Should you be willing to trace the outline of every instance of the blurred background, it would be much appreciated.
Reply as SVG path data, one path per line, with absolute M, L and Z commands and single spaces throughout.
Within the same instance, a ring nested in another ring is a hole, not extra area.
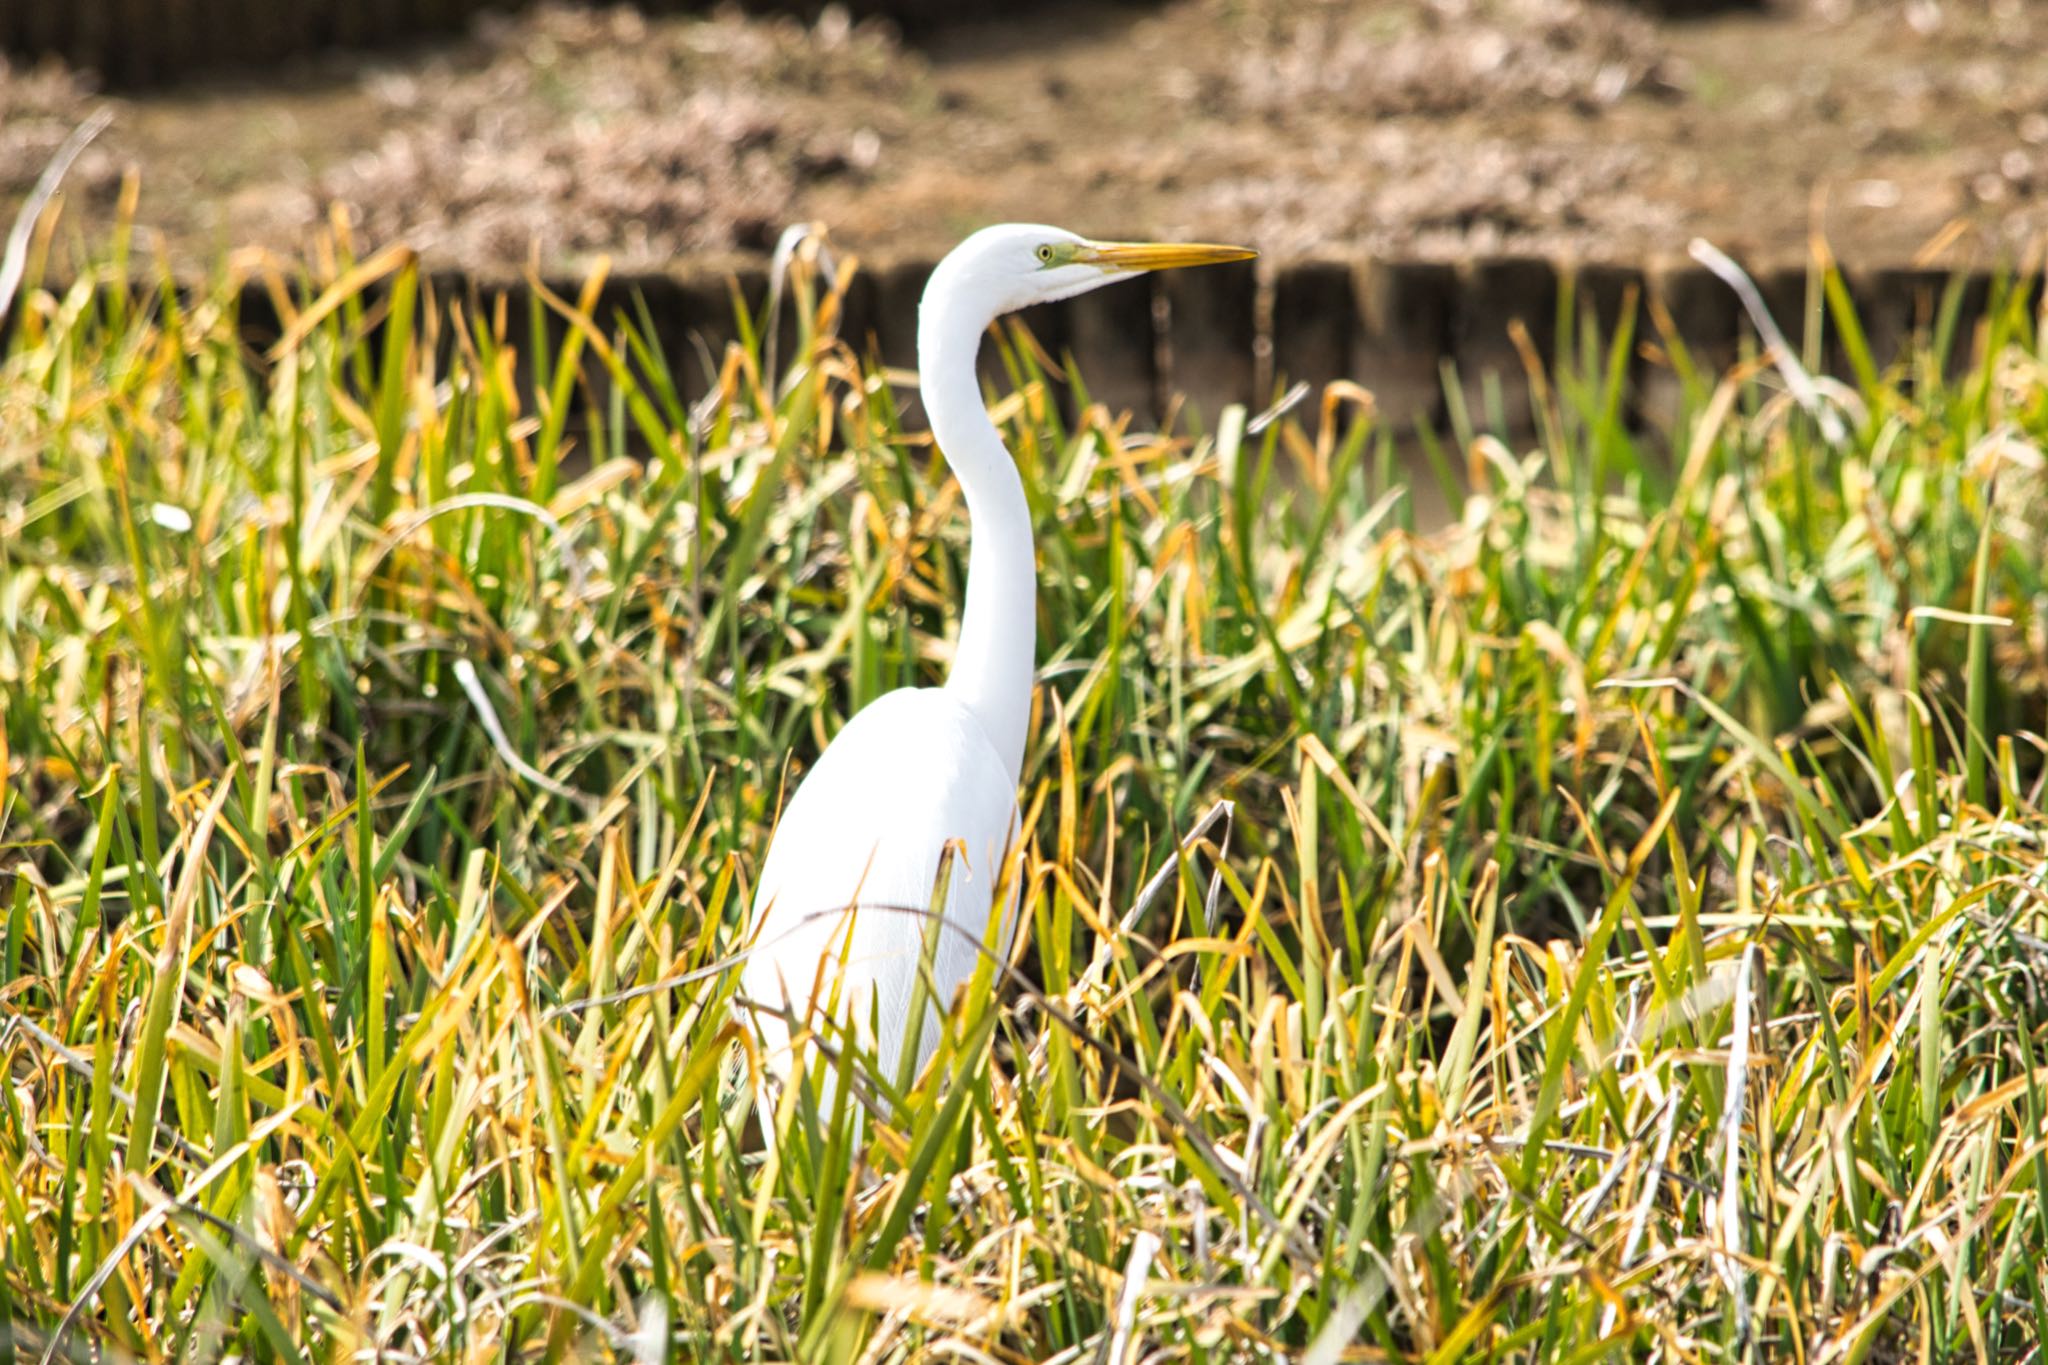
M 1741 255 L 1798 259 L 1816 230 L 1856 266 L 2019 262 L 2048 217 L 2048 11 L 2024 0 L 1788 0 L 1708 6 L 1569 0 L 1187 0 L 1036 5 L 900 0 L 812 7 L 477 5 L 473 0 L 8 0 L 0 12 L 0 197 L 18 202 L 70 130 L 100 104 L 115 118 L 66 179 L 65 228 L 84 234 L 114 214 L 125 170 L 139 167 L 144 245 L 185 270 L 245 244 L 301 252 L 338 204 L 364 246 L 406 237 L 435 265 L 488 274 L 538 258 L 549 272 L 573 273 L 601 252 L 626 271 L 760 259 L 790 221 L 823 220 L 838 243 L 871 261 L 931 259 L 971 227 L 1006 218 L 1048 219 L 1090 234 L 1245 239 L 1278 259 L 1367 255 L 1451 261 L 1510 254 L 1641 264 L 1702 235 Z

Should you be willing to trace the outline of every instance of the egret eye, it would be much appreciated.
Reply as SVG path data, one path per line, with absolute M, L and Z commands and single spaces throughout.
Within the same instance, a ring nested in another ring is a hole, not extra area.
M 1043 244 L 1037 248 L 1035 253 L 1038 260 L 1044 265 L 1050 266 L 1054 262 L 1055 254 L 1054 247 L 1049 244 Z

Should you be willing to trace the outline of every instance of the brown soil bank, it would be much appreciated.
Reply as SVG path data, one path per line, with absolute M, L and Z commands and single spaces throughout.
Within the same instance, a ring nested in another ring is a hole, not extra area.
M 1047 218 L 1089 233 L 1243 239 L 1278 257 L 1470 258 L 1512 253 L 1640 262 L 1677 251 L 1696 233 L 1751 257 L 1795 254 L 1816 227 L 1852 262 L 1901 263 L 1949 229 L 1945 263 L 2021 258 L 2048 217 L 2048 13 L 2018 0 L 1863 4 L 1842 0 L 1676 21 L 1590 0 L 1180 0 L 1154 8 L 1040 6 L 1015 19 L 953 27 L 910 44 L 890 28 L 830 10 L 816 23 L 741 15 L 647 18 L 634 11 L 545 8 L 480 23 L 463 40 L 395 55 L 330 60 L 231 83 L 115 99 L 116 122 L 74 171 L 70 224 L 106 217 L 126 166 L 142 170 L 142 221 L 160 227 L 170 256 L 189 265 L 231 244 L 299 248 L 338 200 L 370 241 L 407 237 L 436 264 L 489 271 L 539 256 L 564 273 L 602 252 L 630 270 L 762 253 L 787 221 L 823 219 L 838 242 L 870 258 L 930 258 L 974 225 L 1007 218 Z M 0 75 L 0 196 L 19 197 L 70 125 L 97 101 L 81 78 L 44 67 Z

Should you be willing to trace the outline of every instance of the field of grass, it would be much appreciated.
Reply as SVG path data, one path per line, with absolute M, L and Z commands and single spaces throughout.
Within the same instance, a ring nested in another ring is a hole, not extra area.
M 510 317 L 426 292 L 399 255 L 273 281 L 287 335 L 260 355 L 239 342 L 235 286 L 134 292 L 118 241 L 96 282 L 23 296 L 0 367 L 0 775 L 0 1358 L 126 1360 L 1508 1361 L 2042 1361 L 2048 1338 L 2048 565 L 2048 357 L 2020 292 L 1975 332 L 1938 326 L 1909 364 L 1873 367 L 1834 278 L 1817 275 L 1843 366 L 1840 441 L 1762 365 L 1712 375 L 1650 326 L 1686 392 L 1674 433 L 1631 430 L 1620 377 L 1642 336 L 1569 341 L 1537 390 L 1538 435 L 1507 443 L 1460 415 L 1430 455 L 1459 520 L 1417 532 L 1392 439 L 1343 388 L 1263 424 L 1238 411 L 1132 435 L 1013 332 L 997 406 L 1039 522 L 1041 683 L 1026 770 L 1027 920 L 1014 973 L 977 980 L 922 1077 L 869 1076 L 870 1120 L 796 1092 L 742 1124 L 726 1066 L 742 1039 L 729 961 L 784 784 L 859 705 L 944 670 L 966 556 L 959 495 L 899 410 L 904 390 L 816 322 L 713 359 L 651 353 L 640 321 L 569 301 Z

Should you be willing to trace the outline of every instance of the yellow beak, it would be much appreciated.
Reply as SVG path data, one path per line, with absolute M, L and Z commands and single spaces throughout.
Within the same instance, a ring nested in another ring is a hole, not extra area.
M 1080 248 L 1076 256 L 1077 262 L 1097 265 L 1110 270 L 1135 272 L 1173 269 L 1246 260 L 1257 256 L 1257 251 L 1237 246 L 1208 244 L 1126 243 L 1092 243 Z

